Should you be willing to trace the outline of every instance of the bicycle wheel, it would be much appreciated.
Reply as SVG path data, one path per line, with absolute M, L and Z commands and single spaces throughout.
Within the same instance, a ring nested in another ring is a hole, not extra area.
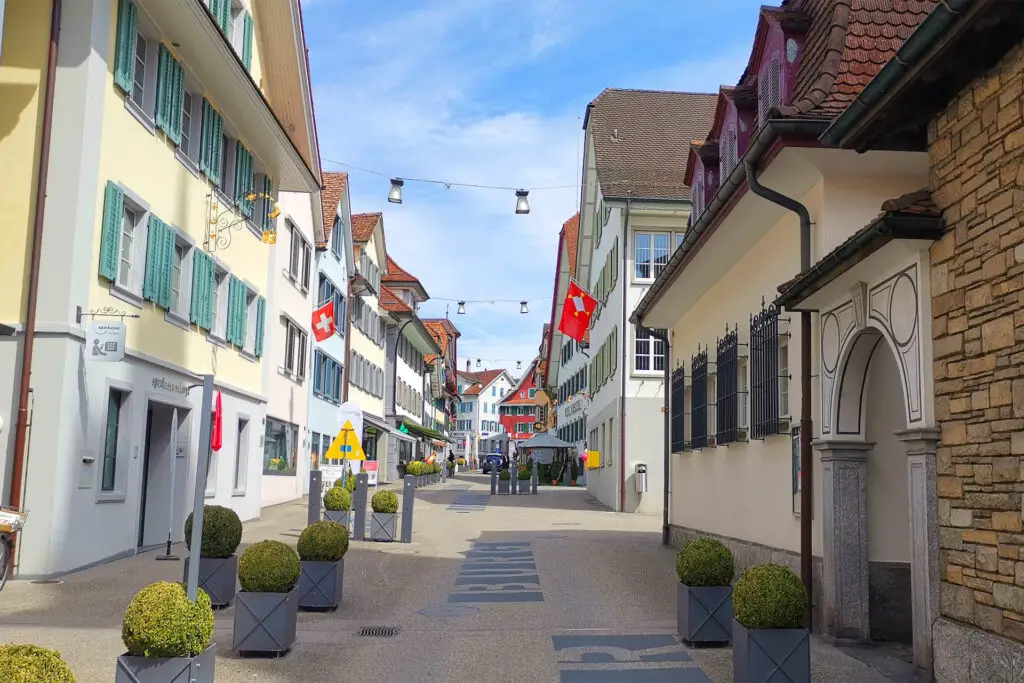
M 13 569 L 13 556 L 10 549 L 9 540 L 6 534 L 0 534 L 0 591 L 2 591 Z

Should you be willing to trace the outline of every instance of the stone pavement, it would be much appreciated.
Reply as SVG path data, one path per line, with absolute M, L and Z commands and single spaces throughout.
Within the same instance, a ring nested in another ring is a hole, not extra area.
M 346 558 L 344 599 L 336 613 L 300 613 L 297 645 L 283 660 L 238 658 L 231 651 L 231 608 L 216 613 L 217 682 L 258 681 L 284 683 L 391 681 L 613 683 L 727 683 L 732 681 L 729 649 L 689 650 L 675 638 L 674 551 L 660 544 L 660 516 L 614 514 L 597 504 L 583 489 L 541 488 L 538 496 L 488 496 L 488 478 L 471 474 L 416 492 L 414 544 L 353 542 Z M 181 563 L 155 562 L 153 552 L 72 574 L 59 584 L 10 583 L 0 595 L 0 641 L 29 642 L 60 650 L 82 683 L 112 681 L 115 658 L 122 652 L 119 621 L 134 592 L 154 580 L 180 580 Z M 871 667 L 815 640 L 813 652 L 814 680 L 821 683 L 881 683 L 892 680 Z M 305 502 L 295 502 L 264 510 L 263 518 L 245 525 L 244 543 L 273 537 L 293 544 L 306 521 Z M 489 564 L 496 555 L 506 558 L 504 566 L 520 575 L 522 590 L 487 590 Z M 393 627 L 399 631 L 391 637 L 359 636 L 366 627 Z

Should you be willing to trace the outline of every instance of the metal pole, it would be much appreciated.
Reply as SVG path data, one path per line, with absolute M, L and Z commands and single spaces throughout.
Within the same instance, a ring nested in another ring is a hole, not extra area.
M 404 543 L 411 543 L 413 527 L 413 512 L 415 497 L 413 481 L 413 475 L 405 475 L 403 483 L 403 497 L 400 540 Z
M 208 473 L 209 457 L 211 446 L 211 418 L 214 378 L 213 374 L 205 374 L 203 378 L 203 390 L 201 402 L 201 422 L 193 504 L 193 519 L 190 546 L 187 587 L 188 598 L 193 602 L 197 599 L 201 545 L 202 541 L 204 510 L 204 499 Z
M 497 470 L 492 469 L 491 473 L 490 486 L 490 495 L 497 495 L 497 483 L 498 477 Z
M 322 487 L 322 472 L 319 470 L 311 470 L 309 473 L 309 493 L 307 509 L 307 524 L 311 525 L 320 520 L 321 514 L 321 500 L 323 492 Z
M 366 523 L 368 496 L 367 487 L 368 477 L 365 472 L 360 472 L 356 477 L 356 486 L 353 506 L 355 515 L 353 522 L 353 536 L 354 540 L 365 540 L 366 532 Z
M 534 459 L 533 464 L 531 481 L 532 485 L 532 494 L 537 494 L 537 491 L 539 476 L 538 464 L 536 459 Z

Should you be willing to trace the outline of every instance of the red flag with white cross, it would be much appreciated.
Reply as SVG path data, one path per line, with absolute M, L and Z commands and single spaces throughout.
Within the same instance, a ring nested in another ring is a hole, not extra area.
M 312 320 L 312 328 L 314 336 L 317 342 L 322 342 L 329 338 L 334 334 L 336 328 L 334 299 L 332 299 L 313 311 Z
M 592 316 L 597 306 L 597 300 L 579 286 L 575 280 L 571 280 L 563 306 L 563 310 L 558 329 L 564 334 L 578 342 L 582 342 L 589 325 Z

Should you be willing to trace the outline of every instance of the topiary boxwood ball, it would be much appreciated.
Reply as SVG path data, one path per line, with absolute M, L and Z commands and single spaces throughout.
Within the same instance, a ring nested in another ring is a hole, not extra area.
M 398 506 L 398 497 L 394 492 L 385 490 L 377 492 L 371 499 L 371 507 L 374 512 L 381 514 L 393 514 L 397 512 Z
M 408 475 L 417 476 L 422 476 L 422 463 L 415 461 L 411 461 L 406 466 L 406 471 Z
M 155 658 L 192 657 L 202 653 L 209 645 L 213 634 L 214 618 L 210 599 L 206 593 L 200 589 L 195 604 L 188 599 L 185 587 L 181 583 L 159 582 L 145 587 L 134 596 L 125 613 L 122 629 L 122 639 L 130 655 Z
M 203 534 L 200 555 L 205 558 L 227 558 L 234 554 L 240 544 L 242 535 L 242 524 L 236 512 L 229 508 L 215 505 L 208 505 L 204 507 L 203 522 Z M 193 520 L 191 512 L 186 519 L 184 532 L 186 545 L 191 550 L 191 539 Z
M 7 683 L 77 683 L 71 668 L 63 661 L 59 652 L 28 644 L 1 644 L 0 649 L 0 681 Z
M 753 565 L 742 573 L 733 588 L 733 605 L 736 620 L 748 629 L 789 629 L 802 628 L 807 602 L 806 593 L 799 577 L 789 567 L 773 564 Z
M 698 538 L 686 542 L 677 554 L 676 569 L 681 582 L 689 587 L 720 587 L 730 585 L 734 576 L 734 559 L 728 548 L 719 541 L 708 538 Z
M 238 567 L 239 581 L 243 590 L 250 592 L 275 593 L 287 593 L 295 587 L 300 573 L 299 557 L 294 549 L 282 542 L 273 540 L 265 540 L 248 547 L 239 558 Z
M 510 480 L 511 476 L 509 470 L 502 469 L 499 473 L 499 479 L 503 481 Z
M 349 546 L 349 538 L 347 530 L 344 526 L 338 523 L 329 521 L 320 521 L 309 525 L 301 534 L 297 543 L 297 549 L 300 559 L 304 561 L 329 562 L 337 562 L 343 558 Z
M 344 480 L 344 489 L 353 495 L 356 490 L 357 486 L 357 480 L 355 474 L 351 474 Z
M 326 510 L 333 511 L 347 511 L 351 509 L 351 494 L 344 488 L 336 486 L 329 489 L 324 497 L 324 505 Z

